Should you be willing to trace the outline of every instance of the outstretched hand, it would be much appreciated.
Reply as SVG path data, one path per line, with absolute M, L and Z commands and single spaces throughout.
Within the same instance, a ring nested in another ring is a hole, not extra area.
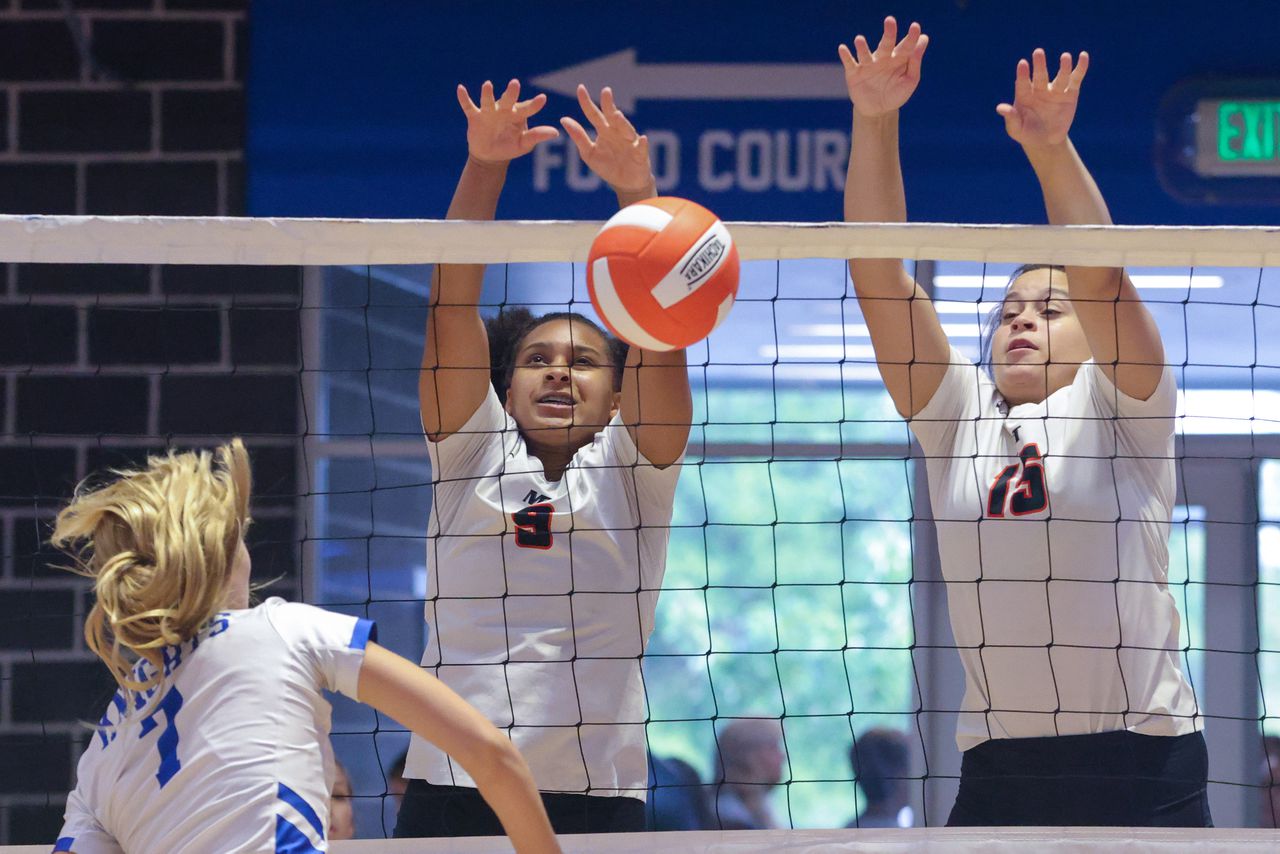
M 897 41 L 897 23 L 893 17 L 886 17 L 881 41 L 873 53 L 866 39 L 861 33 L 854 38 L 856 57 L 846 44 L 839 45 L 838 52 L 843 66 L 848 93 L 857 113 L 869 117 L 879 116 L 899 109 L 911 96 L 919 83 L 922 59 L 929 42 L 929 36 L 922 34 L 919 24 L 913 22 L 901 41 Z
M 525 101 L 519 101 L 520 83 L 513 78 L 499 98 L 495 99 L 493 83 L 487 81 L 481 86 L 479 107 L 473 102 L 465 86 L 457 86 L 457 97 L 467 121 L 467 138 L 469 154 L 474 160 L 490 164 L 505 163 L 528 153 L 539 143 L 558 137 L 560 131 L 550 126 L 528 127 L 528 120 L 543 108 L 547 99 L 544 93 Z
M 1025 58 L 1019 61 L 1017 68 L 1013 104 L 1001 103 L 995 108 L 1005 121 L 1006 130 L 1010 137 L 1025 147 L 1039 147 L 1059 144 L 1066 140 L 1077 108 L 1080 87 L 1089 66 L 1089 54 L 1082 51 L 1073 67 L 1070 53 L 1062 53 L 1057 75 L 1050 81 L 1044 49 L 1038 48 L 1034 51 L 1030 65 Z
M 648 137 L 639 133 L 616 105 L 611 88 L 605 87 L 601 92 L 599 106 L 594 102 L 585 86 L 579 85 L 577 89 L 578 101 L 584 115 L 596 132 L 594 141 L 579 122 L 569 117 L 561 118 L 561 124 L 575 145 L 583 162 L 620 194 L 641 193 L 651 189 L 654 181 L 650 159 Z

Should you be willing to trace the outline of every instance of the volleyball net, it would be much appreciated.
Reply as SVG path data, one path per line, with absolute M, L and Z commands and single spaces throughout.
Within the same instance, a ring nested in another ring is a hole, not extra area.
M 931 295 L 945 331 L 961 354 L 981 362 L 983 323 L 1022 262 L 1126 267 L 1157 322 L 1179 387 L 1175 448 L 1179 493 L 1171 527 L 1168 587 L 1182 616 L 1177 653 L 1197 696 L 1210 752 L 1211 804 L 1220 827 L 1274 825 L 1280 802 L 1280 749 L 1269 769 L 1266 736 L 1280 733 L 1280 230 L 1262 228 L 1058 227 L 729 223 L 744 262 L 738 299 L 726 323 L 689 353 L 694 425 L 678 488 L 655 627 L 644 656 L 645 724 L 655 774 L 650 799 L 659 825 L 700 798 L 714 801 L 721 734 L 732 720 L 777 720 L 782 760 L 777 780 L 759 779 L 790 847 L 770 836 L 769 850 L 806 850 L 818 829 L 855 824 L 877 792 L 899 788 L 896 821 L 943 825 L 954 797 L 960 761 L 954 734 L 965 680 L 950 627 L 921 455 L 883 388 L 844 258 L 900 258 Z M 254 577 L 282 595 L 378 620 L 381 643 L 416 661 L 423 651 L 431 477 L 416 397 L 432 263 L 486 263 L 483 314 L 514 306 L 592 314 L 583 264 L 598 223 L 272 220 L 199 218 L 0 217 L 0 259 L 6 262 L 3 459 L 0 733 L 16 768 L 39 769 L 0 781 L 0 841 L 52 841 L 76 760 L 107 697 L 109 678 L 78 637 L 88 595 L 82 581 L 49 568 L 48 522 L 80 478 L 171 446 L 190 447 L 241 434 L 255 459 Z M 396 807 L 389 771 L 409 741 L 397 723 L 336 698 L 332 742 L 352 777 L 359 837 L 389 836 Z M 905 746 L 906 763 L 865 759 L 855 774 L 850 752 L 870 735 Z M 689 839 L 690 850 L 752 850 L 750 836 Z

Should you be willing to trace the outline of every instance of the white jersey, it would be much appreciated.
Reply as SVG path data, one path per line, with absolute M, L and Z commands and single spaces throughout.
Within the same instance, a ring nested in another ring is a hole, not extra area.
M 429 445 L 434 495 L 429 522 L 426 666 L 512 738 L 528 762 L 539 790 L 644 798 L 647 785 L 646 707 L 639 662 L 651 632 L 664 570 L 679 464 L 659 469 L 643 458 L 618 417 L 576 453 L 559 482 L 550 482 L 492 389 L 462 430 Z M 405 776 L 438 785 L 475 786 L 471 778 L 443 752 L 415 735 L 408 754 Z
M 953 348 L 950 366 L 936 394 L 910 424 L 926 455 L 931 500 L 954 634 L 966 674 L 966 688 L 956 739 L 962 752 L 992 738 L 1021 738 L 1127 730 L 1150 735 L 1181 735 L 1201 729 L 1195 696 L 1180 667 L 1179 614 L 1167 585 L 1168 539 L 1176 493 L 1173 443 L 1176 385 L 1168 368 L 1151 398 L 1143 402 L 1121 394 L 1093 361 L 1083 363 L 1071 384 L 1039 402 L 1007 408 L 988 376 Z
M 77 788 L 69 795 L 63 828 L 54 850 L 91 854 L 110 852 L 173 852 L 214 854 L 325 851 L 334 762 L 329 741 L 330 708 L 321 691 L 335 690 L 355 699 L 365 647 L 374 630 L 371 622 L 273 598 L 255 608 L 220 613 L 186 644 L 165 650 L 165 679 L 148 697 L 135 697 L 132 711 L 123 692 L 115 695 L 79 764 Z

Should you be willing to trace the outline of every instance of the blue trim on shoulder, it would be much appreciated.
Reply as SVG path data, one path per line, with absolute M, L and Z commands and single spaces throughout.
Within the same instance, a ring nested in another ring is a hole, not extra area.
M 54 854 L 57 852 L 71 852 L 75 839 L 74 837 L 61 837 L 56 840 L 53 850 Z
M 280 816 L 277 816 L 275 839 L 275 854 L 322 854 L 321 850 L 317 848 L 305 834 L 289 821 Z
M 372 640 L 376 642 L 377 638 L 377 628 L 375 622 L 369 619 L 362 618 L 358 618 L 350 641 L 348 645 L 350 649 L 357 649 L 362 650 L 366 648 L 368 642 Z
M 312 826 L 321 838 L 325 838 L 325 829 L 316 812 L 301 796 L 283 783 L 278 783 L 278 797 L 297 810 Z

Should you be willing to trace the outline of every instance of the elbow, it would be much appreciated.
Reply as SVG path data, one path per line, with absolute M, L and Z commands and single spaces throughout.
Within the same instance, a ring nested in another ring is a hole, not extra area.
M 495 728 L 476 747 L 464 765 L 479 789 L 483 790 L 513 777 L 528 773 L 527 765 L 518 750 L 508 737 Z

